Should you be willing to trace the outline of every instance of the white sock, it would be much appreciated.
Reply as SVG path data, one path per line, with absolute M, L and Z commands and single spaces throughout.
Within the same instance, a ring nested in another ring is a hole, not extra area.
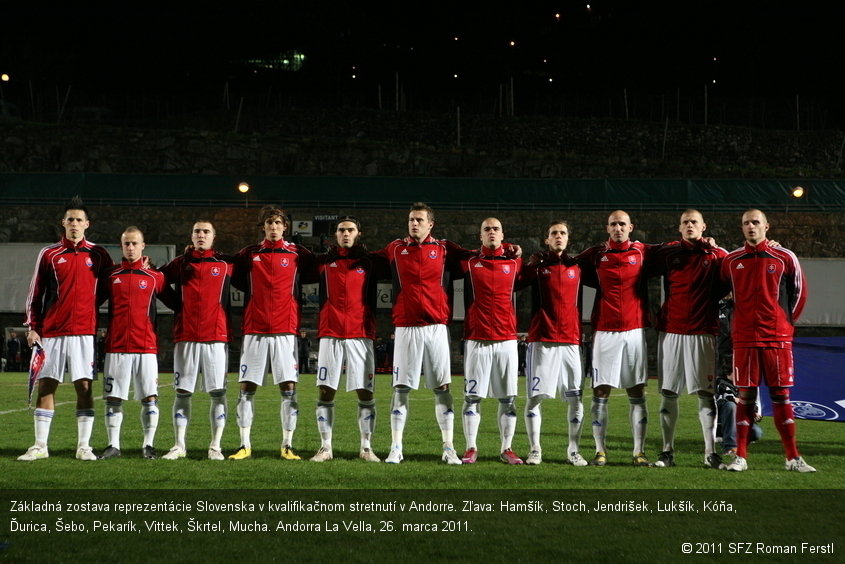
M 500 433 L 501 443 L 500 453 L 511 449 L 516 427 L 517 417 L 513 397 L 509 398 L 499 399 L 498 412 L 498 425 Z
M 602 398 L 593 396 L 591 409 L 592 427 L 592 432 L 595 443 L 596 452 L 607 452 L 606 447 L 606 438 L 608 422 L 609 422 L 607 404 L 609 398 Z
M 48 440 L 52 421 L 56 410 L 50 410 L 37 408 L 34 413 L 35 444 L 46 448 Z
M 358 421 L 361 439 L 361 450 L 371 448 L 370 442 L 374 431 L 376 416 L 376 405 L 374 400 L 358 401 Z
M 703 397 L 699 396 L 699 408 L 698 413 L 705 445 L 705 454 L 710 454 L 715 452 L 715 441 L 716 409 L 714 397 Z
M 572 391 L 566 391 L 564 395 L 567 403 L 568 433 L 568 447 L 567 454 L 580 451 L 580 440 L 582 429 L 584 410 L 582 400 L 582 394 L 581 390 L 576 390 Z
M 392 448 L 402 449 L 403 437 L 404 430 L 407 419 L 409 408 L 408 404 L 410 388 L 404 387 L 394 388 L 391 409 L 391 422 Z
M 77 448 L 84 448 L 90 446 L 90 439 L 93 429 L 95 416 L 95 412 L 93 408 L 89 409 L 79 409 L 76 411 L 78 435 L 78 441 Z
M 679 402 L 678 395 L 661 392 L 660 418 L 663 444 L 663 451 L 674 452 L 674 440 L 676 425 L 679 415 Z
M 332 446 L 332 433 L 335 408 L 334 402 L 318 402 L 316 409 L 317 426 L 321 437 L 321 447 L 331 450 Z
M 107 400 L 105 415 L 105 420 L 107 432 L 108 444 L 116 449 L 120 450 L 120 435 L 123 419 L 122 400 Z
M 471 399 L 466 397 L 463 406 L 462 418 L 464 434 L 466 443 L 466 449 L 477 449 L 477 435 L 481 419 L 480 406 L 481 398 L 474 397 Z
M 209 393 L 211 399 L 209 412 L 212 434 L 212 438 L 210 448 L 221 449 L 220 445 L 223 433 L 226 425 L 227 417 L 227 408 L 225 390 L 215 390 Z
M 153 446 L 159 420 L 159 411 L 157 407 L 157 400 L 153 400 L 148 402 L 142 402 L 141 413 L 141 422 L 144 435 L 144 441 L 142 447 L 147 446 Z
M 444 447 L 453 448 L 454 426 L 453 398 L 449 390 L 439 390 L 435 389 L 435 407 L 436 419 L 441 431 L 442 441 Z
M 254 392 L 248 392 L 240 391 L 236 411 L 238 424 L 240 433 L 241 444 L 244 448 L 251 449 L 250 437 L 251 433 L 251 427 L 254 415 Z
M 191 414 L 191 393 L 183 393 L 177 392 L 173 407 L 173 420 L 175 441 L 175 445 L 186 449 L 186 432 Z
M 647 428 L 648 419 L 647 414 L 646 397 L 636 398 L 629 397 L 629 417 L 632 429 L 633 443 L 633 457 L 644 451 L 644 444 Z
M 524 420 L 529 443 L 529 447 L 531 451 L 536 451 L 541 452 L 540 439 L 542 423 L 542 413 L 541 408 L 542 398 L 538 396 L 528 398 L 524 412 Z
M 298 415 L 298 405 L 295 390 L 282 392 L 281 412 L 282 438 L 282 447 L 288 447 L 292 446 L 292 438 L 297 425 Z

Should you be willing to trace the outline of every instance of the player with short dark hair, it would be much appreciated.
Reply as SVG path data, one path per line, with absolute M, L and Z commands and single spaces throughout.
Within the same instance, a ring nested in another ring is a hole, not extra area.
M 27 343 L 31 348 L 37 344 L 45 350 L 45 362 L 38 379 L 35 419 L 35 443 L 18 460 L 32 461 L 49 457 L 48 439 L 55 410 L 55 391 L 63 379 L 66 366 L 76 392 L 76 412 L 78 436 L 76 458 L 82 460 L 97 460 L 89 443 L 94 423 L 94 405 L 91 384 L 95 374 L 95 358 L 94 337 L 97 326 L 97 293 L 99 280 L 114 263 L 105 249 L 88 241 L 84 235 L 90 224 L 88 212 L 81 199 L 75 196 L 65 208 L 61 224 L 64 232 L 60 241 L 41 250 L 38 257 L 26 304 Z
M 323 462 L 333 459 L 332 439 L 335 408 L 334 399 L 344 366 L 347 380 L 346 391 L 355 391 L 358 397 L 358 425 L 360 433 L 360 445 L 359 458 L 369 462 L 381 462 L 372 450 L 371 441 L 376 419 L 376 407 L 374 399 L 374 381 L 375 363 L 373 345 L 376 332 L 375 314 L 377 291 L 376 280 L 390 276 L 384 259 L 368 253 L 360 240 L 362 234 L 359 219 L 345 215 L 336 222 L 335 243 L 328 252 L 317 257 L 320 282 L 319 346 L 316 384 L 319 390 L 316 412 L 317 425 L 321 438 L 321 447 L 310 461 Z
M 412 205 L 408 217 L 408 236 L 394 241 L 376 254 L 390 262 L 393 278 L 393 321 L 396 328 L 393 369 L 393 383 L 394 391 L 391 409 L 392 446 L 385 463 L 400 463 L 403 459 L 403 436 L 408 413 L 410 391 L 419 387 L 421 373 L 425 374 L 425 385 L 434 390 L 436 419 L 440 428 L 443 449 L 441 459 L 448 464 L 462 464 L 453 446 L 454 426 L 453 398 L 450 391 L 451 373 L 447 325 L 452 318 L 452 275 L 458 261 L 467 255 L 465 250 L 450 241 L 436 239 L 430 234 L 435 223 L 432 208 L 418 201 Z
M 524 415 L 530 450 L 525 462 L 535 466 L 542 462 L 542 450 L 540 442 L 542 421 L 541 406 L 543 399 L 555 397 L 558 392 L 567 405 L 568 442 L 565 461 L 577 467 L 586 467 L 588 463 L 580 453 L 580 441 L 583 418 L 582 387 L 583 375 L 581 354 L 582 332 L 582 273 L 579 263 L 566 253 L 570 234 L 569 224 L 562 220 L 554 220 L 547 227 L 545 242 L 547 250 L 533 255 L 521 272 L 521 285 L 530 285 L 532 289 L 532 315 L 528 338 L 529 342 L 526 363 L 526 382 L 527 401 Z
M 226 378 L 228 367 L 228 343 L 232 337 L 229 311 L 230 297 L 230 282 L 233 272 L 233 258 L 214 250 L 216 235 L 214 225 L 209 221 L 201 219 L 192 224 L 191 245 L 184 254 L 175 258 L 162 268 L 168 285 L 173 284 L 178 298 L 174 323 L 174 385 L 176 396 L 173 406 L 173 417 L 175 444 L 161 459 L 170 460 L 184 458 L 187 452 L 186 435 L 191 417 L 192 396 L 200 373 L 202 373 L 202 389 L 208 392 L 211 400 L 209 413 L 212 435 L 207 455 L 210 460 L 224 460 L 221 447 L 221 440 L 227 419 Z

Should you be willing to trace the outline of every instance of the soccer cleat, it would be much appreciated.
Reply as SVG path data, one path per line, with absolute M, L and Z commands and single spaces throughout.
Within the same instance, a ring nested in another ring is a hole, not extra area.
M 705 456 L 705 467 L 715 469 L 721 469 L 723 464 L 722 457 L 716 453 L 712 453 Z
M 531 450 L 523 463 L 530 465 L 537 465 L 541 464 L 542 460 L 542 453 L 538 450 Z
M 32 445 L 24 454 L 19 456 L 17 460 L 22 461 L 33 461 L 41 459 L 45 459 L 49 457 L 49 453 L 46 446 Z
M 607 463 L 607 457 L 605 452 L 600 451 L 595 453 L 594 459 L 590 463 L 590 465 L 597 466 L 605 466 Z
M 462 460 L 458 456 L 454 448 L 450 447 L 444 447 L 442 455 L 441 460 L 449 465 L 462 465 Z
M 470 448 L 465 451 L 461 460 L 463 464 L 474 464 L 477 460 L 477 448 Z
M 286 445 L 281 447 L 280 454 L 282 459 L 287 460 L 301 460 L 301 457 L 294 452 L 290 445 Z
M 216 460 L 218 461 L 225 460 L 225 458 L 221 450 L 222 449 L 210 447 L 207 455 L 209 460 Z
M 186 450 L 178 445 L 171 448 L 166 454 L 162 456 L 162 460 L 175 460 L 187 457 L 186 456 Z
M 727 470 L 728 466 L 732 463 L 736 456 L 736 449 L 732 449 L 725 452 L 722 456 L 722 461 L 719 465 L 719 470 Z
M 377 456 L 374 453 L 370 448 L 363 448 L 359 453 L 359 458 L 365 461 L 370 462 L 377 462 L 378 464 L 382 460 Z
M 149 460 L 156 459 L 157 457 L 155 449 L 150 445 L 145 445 L 142 450 L 142 457 Z
M 802 473 L 809 473 L 816 472 L 816 469 L 805 462 L 802 457 L 799 457 L 786 461 L 785 465 L 785 469 L 789 471 L 794 471 Z
M 639 467 L 650 467 L 651 465 L 646 456 L 643 452 L 641 452 L 632 457 L 632 465 Z
M 93 449 L 89 446 L 84 447 L 79 447 L 76 452 L 76 459 L 80 460 L 87 461 L 97 460 L 97 456 L 94 454 Z
M 248 447 L 241 446 L 238 451 L 231 455 L 229 455 L 228 459 L 233 460 L 242 460 L 251 458 L 251 448 L 246 448 Z
M 746 471 L 748 468 L 747 462 L 745 458 L 740 456 L 735 456 L 732 462 L 726 466 L 727 471 L 736 472 Z
M 401 463 L 404 457 L 403 456 L 402 449 L 397 447 L 393 447 L 390 452 L 388 456 L 386 457 L 385 462 L 389 464 L 396 464 Z
M 500 460 L 505 463 L 509 465 L 520 465 L 524 463 L 511 449 L 507 449 L 500 454 Z
M 588 463 L 582 456 L 579 452 L 571 452 L 565 462 L 572 465 L 576 467 L 583 467 L 588 465 Z
M 658 459 L 654 464 L 655 467 L 670 467 L 675 466 L 674 455 L 672 451 L 664 451 L 659 454 Z M 643 464 L 638 464 L 634 461 L 634 465 L 640 466 Z
M 106 459 L 117 458 L 121 456 L 121 450 L 110 445 L 99 455 L 99 459 Z
M 313 455 L 310 459 L 311 462 L 324 462 L 329 461 L 333 459 L 333 454 L 331 448 L 321 447 L 314 456 Z

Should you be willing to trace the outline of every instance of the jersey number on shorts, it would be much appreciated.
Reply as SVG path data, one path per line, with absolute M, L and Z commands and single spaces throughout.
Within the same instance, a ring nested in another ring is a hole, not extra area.
M 539 377 L 535 376 L 531 378 L 533 383 L 531 387 L 531 391 L 538 392 L 540 391 L 538 387 L 540 383 L 541 379 Z
M 475 394 L 477 387 L 477 380 L 471 379 L 465 381 L 465 394 Z
M 179 386 L 180 380 L 180 376 L 181 376 L 179 372 L 174 372 L 174 386 L 177 387 Z
M 107 377 L 104 384 L 104 392 L 108 394 L 109 393 L 111 393 L 113 389 L 113 385 L 114 377 Z
M 318 372 L 318 379 L 321 381 L 326 381 L 327 379 L 327 368 L 325 367 L 319 367 Z

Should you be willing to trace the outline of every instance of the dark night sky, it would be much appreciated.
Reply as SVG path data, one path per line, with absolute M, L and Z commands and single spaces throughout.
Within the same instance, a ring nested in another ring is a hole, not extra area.
M 0 69 L 20 81 L 95 84 L 99 86 L 163 87 L 174 77 L 225 75 L 229 63 L 250 57 L 271 55 L 294 47 L 307 52 L 313 73 L 344 74 L 354 65 L 361 77 L 390 72 L 419 73 L 434 80 L 456 72 L 473 77 L 516 72 L 545 73 L 572 84 L 649 89 L 692 87 L 715 81 L 727 96 L 765 96 L 773 92 L 833 97 L 841 86 L 840 9 L 817 3 L 689 1 L 664 2 L 596 1 L 588 12 L 585 2 L 397 2 L 390 8 L 376 10 L 371 2 L 292 2 L 248 1 L 217 6 L 209 2 L 131 2 L 63 4 L 49 9 L 33 5 L 6 8 L 0 45 Z M 511 40 L 518 42 L 514 49 L 506 44 Z

